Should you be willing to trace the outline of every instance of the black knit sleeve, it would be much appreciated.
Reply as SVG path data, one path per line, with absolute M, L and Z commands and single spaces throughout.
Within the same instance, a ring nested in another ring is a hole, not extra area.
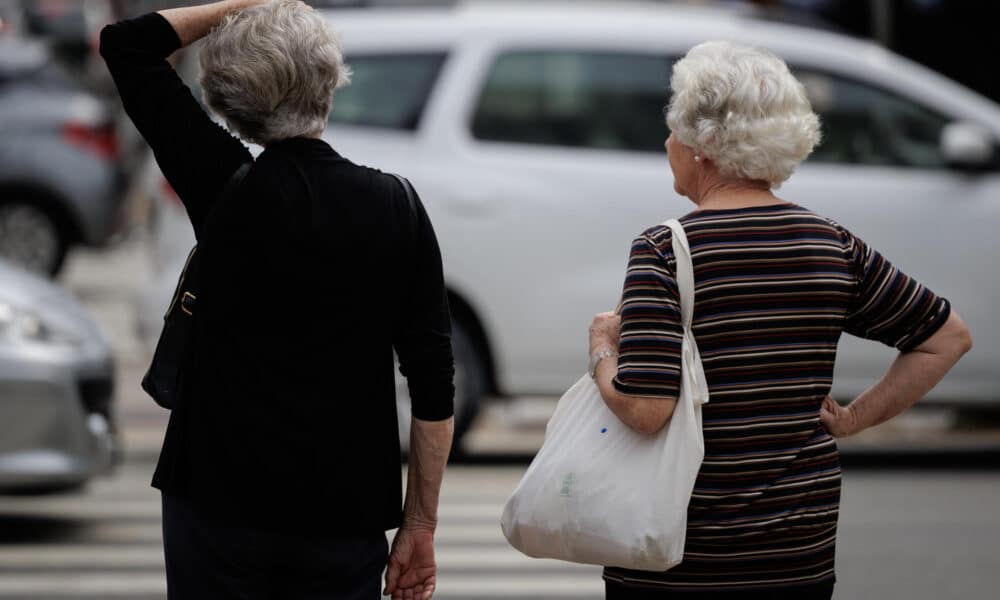
M 184 204 L 199 237 L 208 207 L 219 195 L 225 183 L 240 165 L 253 159 L 244 145 L 208 116 L 166 59 L 172 53 L 180 47 L 180 40 L 170 23 L 156 12 L 106 26 L 100 33 L 100 51 L 114 80 L 126 112 L 149 145 L 164 175 Z
M 410 259 L 412 271 L 409 280 L 410 294 L 403 301 L 402 316 L 394 338 L 394 346 L 400 362 L 400 372 L 406 377 L 412 404 L 412 413 L 415 418 L 431 421 L 443 420 L 453 415 L 454 383 L 454 363 L 451 342 L 450 315 L 439 246 L 430 220 L 418 196 L 414 191 L 415 210 L 408 209 L 409 216 L 415 219 L 413 254 Z

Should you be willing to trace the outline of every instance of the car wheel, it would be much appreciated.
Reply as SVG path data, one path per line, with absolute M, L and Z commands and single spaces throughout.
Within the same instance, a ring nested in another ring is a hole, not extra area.
M 455 396 L 454 400 L 455 430 L 453 441 L 453 450 L 459 450 L 462 437 L 468 430 L 479 411 L 481 399 L 486 391 L 486 371 L 485 364 L 465 328 L 459 323 L 452 320 L 452 344 L 455 363 Z M 410 399 L 406 379 L 399 373 L 397 361 L 396 368 L 396 390 L 398 423 L 401 445 L 404 452 L 408 450 L 409 434 L 412 417 Z
M 68 242 L 54 215 L 37 204 L 29 202 L 13 201 L 0 204 L 0 257 L 31 271 L 54 276 L 62 266 L 68 246 Z

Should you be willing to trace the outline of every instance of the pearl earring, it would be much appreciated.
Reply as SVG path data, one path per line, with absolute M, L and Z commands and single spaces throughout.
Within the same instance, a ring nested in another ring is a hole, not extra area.
M 696 154 L 694 157 L 694 161 L 696 162 L 700 162 L 701 160 L 701 156 Z

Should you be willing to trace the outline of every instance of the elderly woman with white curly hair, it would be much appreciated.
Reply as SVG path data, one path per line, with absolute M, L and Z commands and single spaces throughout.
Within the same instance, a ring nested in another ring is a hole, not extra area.
M 127 112 L 149 144 L 164 175 L 186 207 L 198 240 L 198 294 L 185 294 L 181 307 L 193 320 L 194 331 L 153 483 L 162 492 L 164 542 L 169 598 L 336 598 L 346 600 L 379 598 L 381 573 L 386 569 L 386 592 L 396 598 L 430 598 L 437 582 L 433 543 L 440 485 L 452 438 L 453 367 L 449 313 L 438 244 L 422 203 L 404 179 L 351 163 L 322 140 L 335 90 L 350 77 L 337 39 L 321 15 L 296 0 L 232 0 L 199 6 L 165 10 L 108 26 L 101 34 L 101 49 Z M 201 57 L 203 98 L 242 139 L 265 147 L 255 161 L 242 143 L 208 117 L 166 60 L 172 52 L 205 36 Z M 409 383 L 414 418 L 411 431 L 409 480 L 404 505 L 400 479 L 400 450 L 396 417 L 393 348 Z M 390 553 L 385 531 L 399 528 Z
M 875 249 L 836 222 L 780 198 L 773 192 L 820 141 L 820 125 L 801 86 L 780 58 L 764 50 L 723 42 L 708 42 L 695 47 L 673 67 L 667 122 L 672 133 L 665 144 L 676 190 L 696 204 L 696 210 L 681 218 L 691 249 L 695 282 L 694 331 L 709 388 L 710 402 L 703 407 L 705 455 L 689 506 L 685 554 L 682 563 L 664 574 L 605 568 L 608 599 L 731 598 L 829 599 L 833 593 L 835 544 L 841 482 L 836 437 L 851 435 L 898 415 L 934 386 L 971 346 L 969 331 L 947 301 L 899 271 Z M 679 393 L 682 332 L 670 228 L 656 225 L 633 240 L 625 282 L 621 315 L 598 314 L 591 328 L 591 354 L 597 364 L 595 376 L 606 404 L 627 424 L 641 432 L 656 432 L 669 421 Z M 844 407 L 829 397 L 838 340 L 843 331 L 897 347 L 901 353 L 880 381 Z

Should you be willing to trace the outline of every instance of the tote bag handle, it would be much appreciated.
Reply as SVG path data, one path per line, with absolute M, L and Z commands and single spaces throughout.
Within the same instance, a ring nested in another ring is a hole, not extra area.
M 689 331 L 692 325 L 694 305 L 694 286 L 693 267 L 689 244 L 683 227 L 677 219 L 670 219 L 663 224 L 672 230 L 672 243 L 675 260 L 675 275 L 680 298 L 682 325 L 685 331 Z

